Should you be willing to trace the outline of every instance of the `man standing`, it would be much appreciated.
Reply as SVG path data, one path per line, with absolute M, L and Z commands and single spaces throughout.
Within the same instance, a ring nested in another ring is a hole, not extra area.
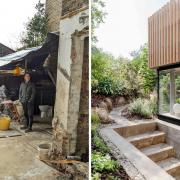
M 19 99 L 23 106 L 24 114 L 26 120 L 25 125 L 26 126 L 21 127 L 21 129 L 25 129 L 25 133 L 33 131 L 32 130 L 33 118 L 34 110 L 34 106 L 35 90 L 35 86 L 31 81 L 31 75 L 28 73 L 27 72 L 24 76 L 24 82 L 21 83 L 19 93 Z

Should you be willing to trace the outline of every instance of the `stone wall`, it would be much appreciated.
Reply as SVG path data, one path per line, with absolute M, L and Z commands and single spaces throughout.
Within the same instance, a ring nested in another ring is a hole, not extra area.
M 89 1 L 87 0 L 62 0 L 62 16 L 66 15 L 67 14 L 77 10 L 85 6 L 88 6 Z
M 48 18 L 48 31 L 50 32 L 59 31 L 59 27 L 61 15 L 62 5 L 62 0 L 46 0 L 46 14 Z

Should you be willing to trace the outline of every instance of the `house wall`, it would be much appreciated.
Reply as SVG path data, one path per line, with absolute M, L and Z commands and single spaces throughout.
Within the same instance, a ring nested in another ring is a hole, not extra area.
M 90 153 L 88 152 L 89 144 L 89 79 L 89 39 L 87 36 L 84 40 L 84 50 L 83 61 L 82 72 L 81 89 L 80 102 L 79 113 L 79 117 L 77 126 L 77 130 L 76 149 L 76 154 L 81 155 L 84 161 L 88 161 L 88 156 L 86 156 Z
M 86 0 L 62 0 L 62 16 L 66 15 L 67 14 L 71 13 L 85 6 L 88 6 L 88 2 L 90 1 Z
M 46 11 L 48 15 L 49 21 L 49 31 L 59 31 L 59 44 L 58 59 L 57 70 L 56 93 L 56 99 L 54 111 L 54 118 L 52 123 L 53 127 L 53 142 L 51 151 L 52 156 L 58 156 L 60 158 L 69 154 L 73 154 L 77 152 L 76 150 L 80 148 L 78 155 L 87 155 L 88 143 L 88 83 L 87 79 L 88 75 L 89 58 L 87 54 L 89 50 L 87 40 L 84 40 L 89 36 L 88 27 L 89 23 L 88 18 L 88 0 L 62 0 L 62 2 L 59 0 L 47 0 L 46 5 Z M 78 140 L 82 141 L 82 144 L 78 144 L 77 141 Z
M 80 32 L 84 30 L 84 28 L 88 26 L 88 21 L 84 24 L 79 23 L 79 19 L 82 13 L 86 13 L 88 16 L 88 9 L 86 9 L 69 18 L 62 19 L 60 23 L 60 34 L 58 66 L 57 87 L 57 91 L 55 109 L 55 116 L 57 116 L 59 120 L 59 124 L 66 130 L 69 136 L 69 153 L 71 154 L 76 151 L 77 135 L 77 130 L 79 117 L 80 107 L 81 90 L 82 76 L 83 63 L 84 45 L 84 40 L 85 36 L 88 36 L 88 32 L 82 33 Z

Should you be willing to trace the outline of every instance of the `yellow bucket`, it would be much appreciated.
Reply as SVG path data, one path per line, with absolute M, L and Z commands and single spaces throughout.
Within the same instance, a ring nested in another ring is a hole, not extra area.
M 10 118 L 8 117 L 0 117 L 0 130 L 5 131 L 9 129 L 10 125 Z

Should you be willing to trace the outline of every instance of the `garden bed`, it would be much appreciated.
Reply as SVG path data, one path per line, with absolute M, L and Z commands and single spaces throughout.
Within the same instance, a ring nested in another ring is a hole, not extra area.
M 99 123 L 92 123 L 92 180 L 108 180 L 106 179 L 113 180 L 129 180 L 129 178 L 126 172 L 123 168 L 110 152 L 112 152 L 111 151 L 107 145 L 105 143 L 100 137 L 98 133 L 98 129 L 100 125 Z

